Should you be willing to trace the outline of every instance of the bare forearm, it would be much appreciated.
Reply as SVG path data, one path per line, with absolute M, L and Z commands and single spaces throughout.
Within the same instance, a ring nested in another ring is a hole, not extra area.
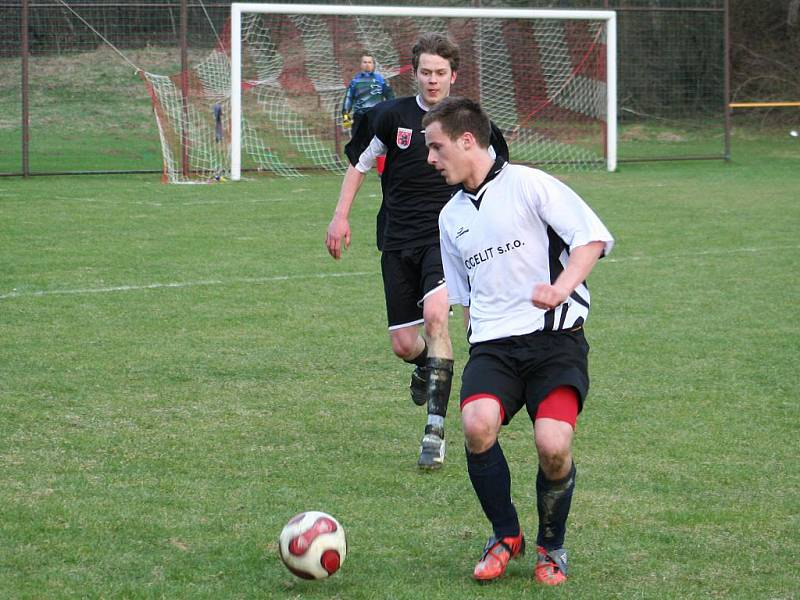
M 552 309 L 565 302 L 572 293 L 588 276 L 602 254 L 605 244 L 599 240 L 576 248 L 571 252 L 567 265 L 563 271 L 552 285 L 542 283 L 535 285 L 532 301 L 536 307 L 546 310 Z
M 342 185 L 338 202 L 326 234 L 326 246 L 332 258 L 337 260 L 341 258 L 343 249 L 349 248 L 351 235 L 348 217 L 356 195 L 364 179 L 364 175 L 351 165 L 346 172 Z
M 574 249 L 571 253 L 566 268 L 559 276 L 554 284 L 555 286 L 567 290 L 567 296 L 573 292 L 578 285 L 585 281 L 602 254 L 605 245 L 603 242 L 597 241 Z
M 353 166 L 349 165 L 343 180 L 337 205 L 334 212 L 334 217 L 342 217 L 347 219 L 356 196 L 366 176 Z

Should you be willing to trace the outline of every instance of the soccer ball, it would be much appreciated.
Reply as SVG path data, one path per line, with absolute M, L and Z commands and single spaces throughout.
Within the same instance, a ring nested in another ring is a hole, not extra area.
M 338 570 L 345 559 L 347 551 L 347 544 L 344 530 L 339 522 L 329 514 L 317 511 L 307 511 L 294 516 L 282 530 L 279 540 L 279 551 L 281 559 L 287 568 L 296 576 L 305 579 L 320 579 L 327 578 Z

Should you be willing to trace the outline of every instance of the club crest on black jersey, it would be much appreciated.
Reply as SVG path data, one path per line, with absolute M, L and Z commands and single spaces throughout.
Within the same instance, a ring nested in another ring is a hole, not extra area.
M 396 144 L 399 149 L 407 149 L 411 145 L 411 141 L 413 130 L 408 128 L 398 128 L 396 136 Z

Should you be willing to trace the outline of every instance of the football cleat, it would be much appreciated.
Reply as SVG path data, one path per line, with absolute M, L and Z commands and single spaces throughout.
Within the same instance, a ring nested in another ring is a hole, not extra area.
M 493 535 L 486 543 L 482 557 L 474 569 L 473 578 L 480 582 L 488 582 L 499 578 L 505 571 L 508 563 L 511 559 L 523 556 L 525 552 L 525 539 L 521 532 L 516 536 L 504 537 L 499 539 Z
M 563 583 L 567 580 L 567 552 L 564 548 L 549 551 L 540 546 L 537 546 L 537 561 L 534 572 L 534 576 L 537 582 L 547 585 L 559 585 Z
M 417 366 L 412 373 L 411 378 L 411 382 L 409 387 L 412 401 L 418 406 L 424 406 L 427 402 L 428 397 L 427 393 L 428 373 L 428 369 Z
M 419 468 L 430 470 L 439 469 L 443 464 L 445 452 L 444 429 L 431 425 L 426 425 L 421 443 L 420 454 L 418 462 Z

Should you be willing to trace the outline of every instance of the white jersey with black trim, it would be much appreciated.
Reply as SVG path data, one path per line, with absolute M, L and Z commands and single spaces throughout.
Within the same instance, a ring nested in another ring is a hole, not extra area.
M 571 329 L 584 323 L 588 317 L 590 298 L 585 282 L 578 286 L 567 302 L 553 310 L 537 309 L 532 302 L 533 289 L 538 282 L 553 283 L 566 266 L 571 250 L 595 241 L 604 241 L 606 255 L 612 250 L 614 239 L 592 209 L 570 188 L 555 178 L 539 170 L 519 165 L 512 165 L 498 160 L 488 178 L 474 194 L 462 189 L 453 196 L 443 209 L 439 218 L 441 253 L 450 302 L 470 307 L 469 343 L 474 343 L 544 330 Z

